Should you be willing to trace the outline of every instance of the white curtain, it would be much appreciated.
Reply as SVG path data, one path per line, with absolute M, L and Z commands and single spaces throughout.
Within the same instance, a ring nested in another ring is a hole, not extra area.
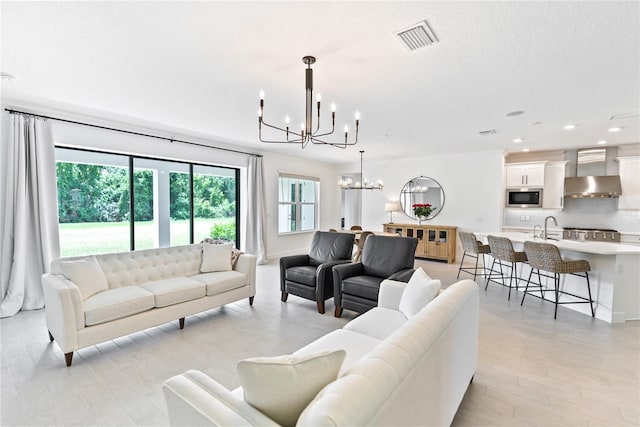
M 22 309 L 28 310 L 42 308 L 44 304 L 41 275 L 48 271 L 51 260 L 59 256 L 59 241 L 57 211 L 57 198 L 54 145 L 50 124 L 46 120 L 27 115 L 12 113 L 9 118 L 9 128 L 8 139 L 0 144 L 0 201 L 0 282 L 1 288 L 0 317 L 12 316 Z
M 251 155 L 248 161 L 247 215 L 246 240 L 246 253 L 256 254 L 258 264 L 264 264 L 268 262 L 265 245 L 265 232 L 266 212 L 262 157 Z

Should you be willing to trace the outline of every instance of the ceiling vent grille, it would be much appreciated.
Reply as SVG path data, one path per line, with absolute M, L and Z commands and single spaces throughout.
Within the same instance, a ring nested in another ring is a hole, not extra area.
M 439 41 L 429 27 L 426 21 L 422 21 L 408 28 L 395 32 L 394 33 L 406 48 L 411 51 L 428 46 Z
M 479 131 L 479 134 L 484 136 L 487 135 L 494 135 L 496 134 L 496 130 L 494 129 L 488 129 L 490 130 Z

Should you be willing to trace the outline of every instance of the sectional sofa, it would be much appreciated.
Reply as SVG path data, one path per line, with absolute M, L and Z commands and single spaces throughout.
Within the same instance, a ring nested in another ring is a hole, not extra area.
M 55 340 L 65 354 L 66 366 L 72 365 L 73 351 L 177 319 L 181 330 L 184 326 L 184 317 L 245 298 L 252 304 L 255 294 L 256 256 L 248 254 L 239 254 L 233 262 L 231 245 L 195 244 L 190 245 L 90 256 L 55 259 L 51 264 L 50 273 L 43 275 L 42 282 L 44 290 L 46 321 L 51 341 Z
M 330 352 L 328 357 L 344 357 L 336 379 L 323 386 L 289 423 L 277 422 L 274 415 L 270 416 L 248 403 L 246 387 L 231 391 L 201 371 L 191 370 L 168 379 L 163 387 L 171 425 L 212 425 L 261 426 L 293 425 L 302 426 L 400 426 L 404 425 L 449 426 L 475 373 L 477 363 L 479 307 L 478 286 L 473 280 L 463 280 L 450 286 L 425 306 L 407 318 L 402 310 L 403 296 L 409 288 L 408 283 L 386 280 L 381 285 L 377 306 L 338 329 L 301 348 L 290 357 L 307 363 L 305 356 Z M 281 404 L 284 411 L 288 410 L 288 400 L 296 395 L 289 388 L 302 386 L 330 370 L 323 367 L 298 382 L 278 383 L 264 394 L 268 401 L 273 402 L 286 395 Z M 297 377 L 301 367 L 297 364 L 291 376 Z M 258 371 L 257 381 L 269 375 Z M 285 363 L 278 357 L 271 366 Z M 248 362 L 243 360 L 238 366 L 242 384 L 241 364 Z

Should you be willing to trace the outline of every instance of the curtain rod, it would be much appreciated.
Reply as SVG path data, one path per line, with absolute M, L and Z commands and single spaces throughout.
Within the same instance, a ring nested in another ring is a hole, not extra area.
M 27 112 L 6 108 L 4 109 L 11 114 L 16 114 L 14 113 L 30 115 L 36 117 L 64 122 L 107 130 L 119 132 L 151 138 L 166 140 L 172 142 L 176 142 L 207 148 L 248 155 L 259 157 L 263 157 L 262 155 L 243 151 L 219 147 L 177 139 L 131 131 L 114 128 L 76 121 Z

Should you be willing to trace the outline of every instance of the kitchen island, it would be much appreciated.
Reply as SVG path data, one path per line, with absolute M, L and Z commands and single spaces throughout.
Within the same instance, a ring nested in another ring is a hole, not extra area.
M 557 240 L 534 238 L 532 234 L 519 232 L 476 232 L 476 236 L 486 243 L 488 235 L 510 238 L 516 251 L 523 251 L 523 242 L 530 241 L 550 243 L 558 247 L 563 258 L 569 260 L 583 259 L 589 261 L 591 268 L 589 274 L 596 318 L 611 323 L 623 323 L 627 320 L 640 320 L 640 247 L 610 242 L 577 241 L 573 240 Z M 561 289 L 579 295 L 587 295 L 587 287 L 584 278 L 567 274 L 561 276 Z M 592 316 L 588 304 L 566 304 L 564 307 Z M 530 272 L 530 267 L 524 263 L 521 274 L 525 284 Z M 553 280 L 542 277 L 542 284 L 553 290 Z M 559 301 L 571 301 L 572 297 L 562 295 Z M 531 281 L 537 283 L 535 272 Z M 527 298 L 525 305 L 530 302 Z M 491 262 L 487 257 L 487 263 Z

